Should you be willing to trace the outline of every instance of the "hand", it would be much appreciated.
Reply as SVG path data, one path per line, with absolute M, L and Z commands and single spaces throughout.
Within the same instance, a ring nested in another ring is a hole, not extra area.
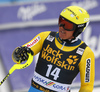
M 24 47 L 20 46 L 22 47 L 18 47 L 13 51 L 12 58 L 15 63 L 20 63 L 26 60 L 28 60 L 28 56 L 29 58 L 28 53 L 31 53 L 33 56 L 33 51 L 29 48 L 25 46 Z

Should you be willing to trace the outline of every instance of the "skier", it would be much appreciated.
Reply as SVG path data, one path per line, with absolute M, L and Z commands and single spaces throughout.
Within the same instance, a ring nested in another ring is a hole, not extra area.
M 57 32 L 48 31 L 42 32 L 40 33 L 27 43 L 21 46 L 16 48 L 13 52 L 12 57 L 13 61 L 18 63 L 20 61 L 22 62 L 28 59 L 28 53 L 30 53 L 33 55 L 35 55 L 40 52 L 37 64 L 34 72 L 34 77 L 33 75 L 31 86 L 28 92 L 70 92 L 71 89 L 70 88 L 72 83 L 74 79 L 80 71 L 81 86 L 79 92 L 91 92 L 93 91 L 95 72 L 95 59 L 94 54 L 90 48 L 81 40 L 78 37 L 85 29 L 89 23 L 89 16 L 88 12 L 84 9 L 78 6 L 68 6 L 60 13 L 58 25 L 59 25 L 59 31 Z

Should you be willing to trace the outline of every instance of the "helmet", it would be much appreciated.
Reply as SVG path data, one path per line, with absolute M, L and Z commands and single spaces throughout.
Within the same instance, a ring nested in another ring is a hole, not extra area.
M 88 12 L 84 9 L 78 6 L 70 6 L 68 7 L 67 7 L 60 13 L 60 17 L 62 17 L 67 20 L 73 23 L 74 25 L 75 23 L 76 28 L 75 26 L 75 31 L 73 35 L 75 37 L 77 37 L 81 32 L 82 34 L 82 31 L 86 28 L 89 23 L 89 16 Z

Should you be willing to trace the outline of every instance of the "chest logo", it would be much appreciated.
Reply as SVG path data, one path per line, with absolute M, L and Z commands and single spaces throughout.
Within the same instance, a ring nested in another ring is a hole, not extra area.
M 51 47 L 49 43 L 46 47 L 44 47 L 41 53 L 41 59 L 42 59 L 50 63 L 62 68 L 70 71 L 74 71 L 77 61 L 79 60 L 78 55 L 70 55 L 66 58 L 65 56 L 62 60 L 63 54 L 60 50 L 56 50 L 52 48 Z
M 84 51 L 84 49 L 82 48 L 78 48 L 78 50 L 76 52 L 77 54 L 82 55 Z
M 54 38 L 53 36 L 49 35 L 47 38 L 48 41 L 53 42 Z
M 69 58 L 66 59 L 67 62 L 68 60 L 69 65 L 74 64 L 72 65 L 76 64 L 77 60 L 78 61 L 77 55 L 70 55 Z

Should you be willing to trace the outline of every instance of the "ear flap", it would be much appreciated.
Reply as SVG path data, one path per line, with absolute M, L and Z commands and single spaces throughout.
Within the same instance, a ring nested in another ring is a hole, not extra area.
M 75 38 L 80 34 L 81 34 L 85 27 L 86 28 L 88 26 L 89 22 L 86 23 L 77 25 L 77 26 L 73 35 Z
M 80 34 L 81 34 L 84 28 L 85 27 L 80 27 L 82 28 L 76 28 L 75 33 L 74 31 L 73 35 L 75 38 Z

